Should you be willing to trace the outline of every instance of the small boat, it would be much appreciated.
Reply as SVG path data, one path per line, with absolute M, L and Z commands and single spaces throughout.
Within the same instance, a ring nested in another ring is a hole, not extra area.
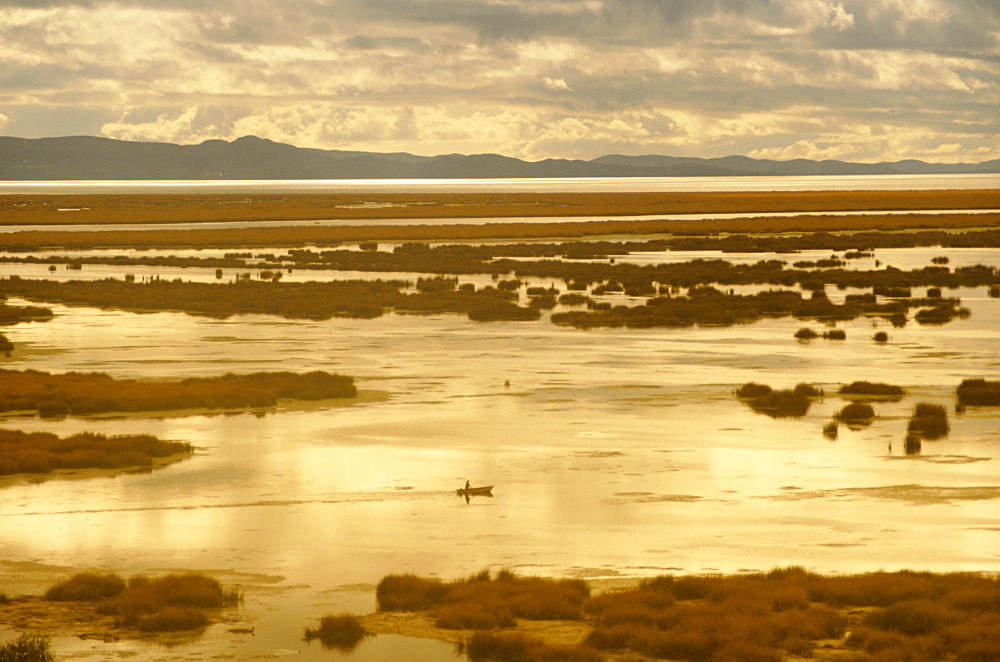
M 459 496 L 492 496 L 491 490 L 492 491 L 493 485 L 488 486 L 470 487 L 457 489 L 455 493 Z

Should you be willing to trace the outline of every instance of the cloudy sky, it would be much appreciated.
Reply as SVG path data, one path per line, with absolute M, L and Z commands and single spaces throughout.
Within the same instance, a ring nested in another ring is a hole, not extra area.
M 0 0 L 0 136 L 96 135 L 132 140 L 190 143 L 251 134 L 304 147 L 427 154 L 492 152 L 534 160 L 548 157 L 591 158 L 607 153 L 834 159 L 872 161 L 912 158 L 941 162 L 976 162 L 1000 157 L 1000 2 L 996 0 Z

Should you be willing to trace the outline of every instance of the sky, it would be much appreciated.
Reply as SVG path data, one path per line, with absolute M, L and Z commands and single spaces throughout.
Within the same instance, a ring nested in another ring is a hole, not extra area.
M 253 135 L 302 147 L 423 154 L 494 153 L 531 160 L 629 154 L 716 157 L 734 154 L 782 160 L 800 158 L 877 162 L 915 158 L 935 162 L 979 162 L 1000 157 L 1000 1 L 989 0 L 0 0 L 0 135 L 30 138 L 79 135 L 188 144 Z

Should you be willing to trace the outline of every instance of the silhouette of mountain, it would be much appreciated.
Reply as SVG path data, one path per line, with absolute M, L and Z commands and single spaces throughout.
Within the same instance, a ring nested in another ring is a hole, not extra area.
M 381 153 L 303 148 L 246 135 L 233 141 L 209 140 L 197 145 L 122 141 L 104 138 L 79 136 L 35 139 L 0 137 L 0 181 L 100 180 L 395 179 L 480 178 L 641 177 L 925 174 L 968 173 L 1000 173 L 1000 159 L 974 164 L 936 164 L 913 160 L 872 164 L 798 159 L 786 161 L 762 160 L 739 156 L 706 159 L 689 157 L 608 155 L 591 160 L 548 159 L 532 162 L 494 154 L 421 156 L 404 153 Z

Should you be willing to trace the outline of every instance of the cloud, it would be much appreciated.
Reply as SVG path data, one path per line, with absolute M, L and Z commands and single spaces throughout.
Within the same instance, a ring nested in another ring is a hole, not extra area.
M 601 0 L 312 0 L 292 3 L 275 0 L 12 0 L 0 6 L 0 110 L 8 119 L 3 131 L 30 136 L 61 134 L 69 117 L 74 128 L 120 138 L 185 142 L 252 134 L 304 146 L 439 153 L 492 151 L 527 157 L 590 157 L 613 152 L 719 156 L 732 153 L 887 160 L 930 154 L 961 161 L 999 153 L 996 107 L 1000 100 L 1000 7 L 980 0 Z
M 570 88 L 563 78 L 559 78 L 543 77 L 543 83 L 547 89 L 555 91 L 562 90 L 570 91 Z

